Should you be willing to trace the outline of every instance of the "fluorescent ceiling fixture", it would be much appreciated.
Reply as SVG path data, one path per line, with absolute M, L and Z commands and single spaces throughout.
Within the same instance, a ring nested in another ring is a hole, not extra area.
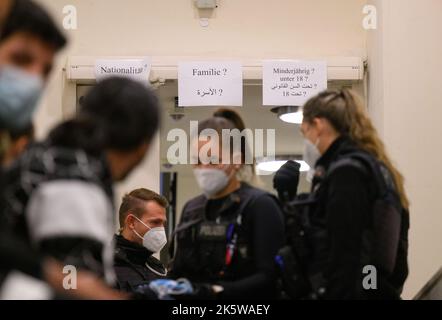
M 279 115 L 279 118 L 283 121 L 288 123 L 301 124 L 303 119 L 303 115 L 302 111 L 297 111 L 299 112 L 286 113 Z
M 274 160 L 270 161 L 266 161 L 260 162 L 257 165 L 258 170 L 268 172 L 276 172 L 281 166 L 285 164 L 288 160 Z M 301 165 L 300 170 L 301 172 L 305 172 L 310 170 L 309 166 L 305 161 L 301 160 L 293 160 L 299 163 Z

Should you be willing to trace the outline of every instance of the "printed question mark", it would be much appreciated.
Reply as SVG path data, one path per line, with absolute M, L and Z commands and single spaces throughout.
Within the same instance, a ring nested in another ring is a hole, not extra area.
M 226 76 L 227 70 L 225 67 L 223 70 L 224 72 L 224 76 Z
M 221 93 L 218 95 L 222 96 L 223 90 L 224 89 L 219 89 L 219 93 Z

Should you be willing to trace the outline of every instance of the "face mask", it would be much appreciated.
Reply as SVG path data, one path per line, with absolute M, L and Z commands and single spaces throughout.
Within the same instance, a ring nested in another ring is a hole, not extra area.
M 0 69 L 0 121 L 2 125 L 9 129 L 19 129 L 27 125 L 31 122 L 32 116 L 37 104 L 39 98 L 43 90 L 43 81 L 41 77 L 23 71 L 16 67 L 6 66 L 2 66 Z
M 142 221 L 135 216 L 132 216 L 145 226 L 150 229 L 142 236 L 135 230 L 133 230 L 136 235 L 143 240 L 143 246 L 147 249 L 153 253 L 156 253 L 160 251 L 166 245 L 167 241 L 167 239 L 164 227 L 159 227 L 151 228 L 148 226 Z
M 225 171 L 221 169 L 209 168 L 195 168 L 194 173 L 196 180 L 200 188 L 206 196 L 210 198 L 225 188 L 228 184 L 229 178 Z
M 307 180 L 311 182 L 315 171 L 315 165 L 317 161 L 320 157 L 321 155 L 316 145 L 306 138 L 304 140 L 304 145 L 303 160 L 310 166 L 310 170 L 307 174 Z

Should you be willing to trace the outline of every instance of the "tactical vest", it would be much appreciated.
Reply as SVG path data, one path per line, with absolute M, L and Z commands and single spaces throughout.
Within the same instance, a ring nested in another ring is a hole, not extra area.
M 176 250 L 173 256 L 172 269 L 173 275 L 184 276 L 195 282 L 235 281 L 253 273 L 254 269 L 254 257 L 251 234 L 249 229 L 248 218 L 244 213 L 246 208 L 260 197 L 268 194 L 267 192 L 254 188 L 246 184 L 242 184 L 241 188 L 228 196 L 218 212 L 216 220 L 208 220 L 206 212 L 208 200 L 202 195 L 192 200 L 185 206 L 181 221 L 174 233 L 173 241 L 177 243 L 171 244 L 171 250 Z

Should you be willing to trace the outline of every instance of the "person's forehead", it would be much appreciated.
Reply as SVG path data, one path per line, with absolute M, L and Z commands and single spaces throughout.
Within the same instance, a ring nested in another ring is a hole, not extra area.
M 165 218 L 166 213 L 166 209 L 160 205 L 157 201 L 153 200 L 147 200 L 149 201 L 145 201 L 145 212 L 146 218 Z
M 34 61 L 49 66 L 51 66 L 55 57 L 56 49 L 51 45 L 46 43 L 41 39 L 37 36 L 27 32 L 16 32 L 0 43 L 0 56 L 6 59 L 5 55 L 19 52 L 24 53 L 31 55 Z

